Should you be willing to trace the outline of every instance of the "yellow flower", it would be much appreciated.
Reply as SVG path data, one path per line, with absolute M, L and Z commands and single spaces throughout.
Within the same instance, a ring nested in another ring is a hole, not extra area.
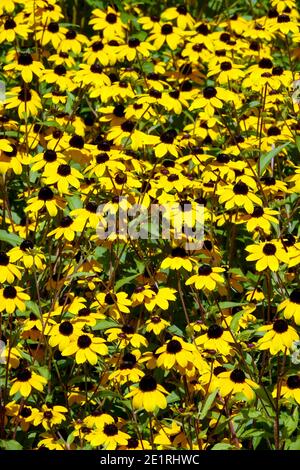
M 69 185 L 78 189 L 80 186 L 80 180 L 84 178 L 79 171 L 67 164 L 62 163 L 55 166 L 48 167 L 44 169 L 43 176 L 44 182 L 48 185 L 57 184 L 58 192 L 61 194 L 69 194 Z
M 44 385 L 48 382 L 45 378 L 39 375 L 34 372 L 31 372 L 27 367 L 18 371 L 16 378 L 11 381 L 12 385 L 10 391 L 10 395 L 14 395 L 19 392 L 24 398 L 28 397 L 33 389 L 35 389 L 41 392 L 43 391 Z
M 255 398 L 255 394 L 254 390 L 258 388 L 258 386 L 255 382 L 246 377 L 245 373 L 241 369 L 237 368 L 231 371 L 221 372 L 218 376 L 218 382 L 220 393 L 223 397 L 230 395 L 242 394 L 248 400 L 252 400 Z
M 164 259 L 161 264 L 161 269 L 165 269 L 178 270 L 182 268 L 183 268 L 188 271 L 192 271 L 193 267 L 192 261 L 196 262 L 195 261 L 195 259 L 191 257 L 189 257 L 184 248 L 180 247 L 177 247 L 172 250 L 171 256 Z
M 9 254 L 4 252 L 0 252 L 0 283 L 8 282 L 8 283 L 12 284 L 14 281 L 15 277 L 20 280 L 21 278 L 21 273 L 19 269 L 13 264 L 12 263 Z
M 271 241 L 269 242 L 262 242 L 258 244 L 254 245 L 249 245 L 246 249 L 250 254 L 246 258 L 247 261 L 256 261 L 256 270 L 260 272 L 268 268 L 272 271 L 276 272 L 279 268 L 279 263 L 282 262 L 287 264 L 289 261 L 289 255 L 280 242 L 276 241 Z
M 184 368 L 187 367 L 188 363 L 194 363 L 194 357 L 193 353 L 195 349 L 193 345 L 188 343 L 184 341 L 178 336 L 173 336 L 166 344 L 156 350 L 156 354 L 160 356 L 157 359 L 157 366 L 162 367 L 166 369 L 172 369 L 176 364 Z
M 121 432 L 115 424 L 105 424 L 102 430 L 98 429 L 93 431 L 87 436 L 87 440 L 90 442 L 91 446 L 96 447 L 101 445 L 104 449 L 109 450 L 115 450 L 118 446 L 122 446 L 126 445 L 128 440 L 130 436 L 122 431 Z
M 216 351 L 223 355 L 227 356 L 227 355 L 231 354 L 232 350 L 232 346 L 231 346 L 234 341 L 232 336 L 230 332 L 225 330 L 220 326 L 216 324 L 212 324 L 208 329 L 206 333 L 200 336 L 195 339 L 195 344 L 202 347 L 204 349 L 209 350 Z
M 63 406 L 59 405 L 52 405 L 48 403 L 43 405 L 42 406 L 42 410 L 40 411 L 36 409 L 32 414 L 31 417 L 34 426 L 38 426 L 41 424 L 45 430 L 50 430 L 54 426 L 60 424 L 67 419 L 64 414 L 68 412 L 68 409 Z
M 24 312 L 26 308 L 25 301 L 30 300 L 30 296 L 28 294 L 24 293 L 24 289 L 17 286 L 16 287 L 12 286 L 7 286 L 0 290 L 0 311 L 6 310 L 7 313 L 13 313 L 16 308 L 23 312 Z
M 297 404 L 300 404 L 300 377 L 297 375 L 290 375 L 286 380 L 281 386 L 280 391 L 280 398 L 284 398 L 286 400 L 291 400 L 289 399 L 295 400 Z M 277 396 L 277 387 L 273 391 L 272 395 L 275 399 Z
M 171 324 L 167 321 L 158 316 L 154 315 L 153 314 L 145 323 L 147 332 L 152 332 L 156 335 L 158 335 L 169 326 Z
M 300 289 L 294 289 L 291 293 L 289 297 L 289 299 L 287 299 L 280 303 L 278 307 L 278 311 L 284 310 L 283 311 L 284 317 L 287 319 L 294 318 L 296 324 L 300 326 Z
M 157 408 L 165 409 L 167 406 L 167 401 L 165 395 L 169 394 L 161 385 L 157 384 L 156 380 L 150 375 L 145 375 L 140 381 L 138 386 L 133 388 L 124 398 L 133 398 L 132 404 L 135 409 L 143 409 L 149 412 L 153 412 Z
M 275 355 L 280 352 L 285 352 L 283 353 L 289 354 L 294 342 L 295 341 L 299 340 L 299 336 L 294 328 L 288 325 L 286 321 L 282 319 L 276 319 L 272 325 L 265 325 L 260 327 L 257 331 L 266 332 L 262 338 L 261 337 L 257 343 L 258 349 L 263 350 L 269 349 L 271 354 Z
M 216 288 L 218 284 L 224 284 L 225 280 L 219 273 L 225 272 L 225 268 L 216 267 L 212 267 L 207 264 L 202 264 L 198 269 L 198 273 L 192 276 L 186 281 L 185 285 L 190 285 L 194 284 L 196 289 L 200 290 L 205 289 L 212 291 Z
M 77 364 L 80 364 L 88 362 L 93 365 L 97 364 L 98 359 L 98 355 L 104 356 L 108 354 L 108 349 L 103 339 L 92 335 L 87 333 L 83 333 L 77 338 L 72 340 L 69 345 L 65 347 L 62 351 L 62 356 L 70 356 L 75 354 L 75 359 Z

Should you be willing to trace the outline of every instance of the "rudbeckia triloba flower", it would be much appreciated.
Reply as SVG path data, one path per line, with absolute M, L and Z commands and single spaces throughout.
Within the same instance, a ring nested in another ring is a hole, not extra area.
M 266 325 L 259 327 L 257 331 L 265 332 L 264 336 L 260 338 L 257 344 L 258 349 L 263 350 L 269 349 L 271 354 L 274 355 L 279 352 L 283 352 L 289 355 L 293 344 L 295 341 L 299 340 L 299 336 L 294 328 L 288 325 L 286 321 L 282 319 L 278 319 L 271 325 Z
M 198 450 L 233 449 L 292 450 L 298 446 L 300 433 L 298 420 L 300 347 L 300 213 L 299 209 L 300 177 L 299 153 L 300 147 L 300 10 L 296 0 L 262 0 L 258 2 L 206 2 L 118 1 L 0 0 L 0 351 L 0 434 L 5 434 L 0 446 L 58 450 Z
M 137 387 L 134 387 L 126 396 L 126 398 L 132 398 L 132 404 L 135 409 L 144 409 L 149 412 L 153 412 L 156 408 L 165 409 L 167 406 L 166 396 L 168 393 L 162 386 L 158 384 L 154 377 L 151 375 L 145 375 L 140 381 Z
M 186 281 L 186 285 L 194 285 L 198 290 L 207 289 L 208 291 L 212 291 L 218 286 L 216 285 L 224 283 L 224 278 L 218 273 L 223 273 L 226 269 L 219 267 L 212 267 L 208 264 L 204 264 L 199 266 L 197 274 L 193 275 Z
M 300 379 L 299 375 L 290 375 L 284 382 L 281 386 L 280 393 L 280 397 L 286 401 L 289 401 L 293 400 L 298 404 L 300 404 Z M 275 389 L 272 394 L 274 398 L 277 396 L 277 389 Z
M 240 394 L 244 395 L 246 399 L 251 400 L 255 399 L 255 389 L 259 387 L 255 382 L 246 377 L 245 373 L 241 369 L 237 368 L 230 371 L 222 372 L 218 375 L 219 381 L 218 380 L 220 394 L 223 396 Z
M 66 356 L 75 355 L 75 359 L 77 364 L 81 364 L 87 362 L 93 365 L 97 363 L 98 359 L 98 355 L 104 356 L 108 353 L 108 349 L 103 339 L 99 338 L 87 333 L 83 333 L 77 337 L 74 337 L 70 343 L 62 349 L 62 356 Z
M 161 265 L 161 269 L 171 269 L 178 270 L 182 268 L 183 268 L 188 271 L 192 271 L 193 266 L 192 262 L 193 258 L 189 257 L 184 248 L 180 247 L 177 247 L 172 250 L 171 255 L 164 259 Z
M 130 436 L 126 433 L 118 429 L 117 425 L 113 424 L 105 424 L 103 429 L 98 429 L 90 433 L 88 440 L 93 447 L 96 447 L 102 445 L 104 449 L 109 450 L 115 450 L 119 446 L 126 445 Z
M 286 319 L 289 319 L 294 318 L 296 324 L 300 326 L 300 289 L 294 289 L 290 294 L 289 299 L 284 300 L 284 301 L 279 304 L 278 309 L 279 311 L 283 310 L 283 314 Z
M 193 354 L 195 347 L 191 344 L 185 342 L 179 337 L 175 336 L 164 345 L 156 350 L 156 354 L 159 355 L 157 361 L 157 365 L 164 368 L 169 369 L 173 368 L 177 364 L 182 367 L 185 368 L 189 363 L 193 363 L 194 358 Z
M 247 261 L 257 261 L 255 266 L 257 271 L 262 271 L 268 268 L 274 272 L 278 271 L 280 263 L 289 263 L 289 257 L 288 253 L 280 241 L 274 240 L 276 241 L 264 242 L 259 243 L 261 244 L 251 245 L 245 248 L 250 254 L 246 258 Z
M 7 286 L 0 290 L 0 311 L 6 310 L 7 313 L 13 313 L 16 308 L 24 312 L 26 308 L 25 301 L 30 300 L 30 296 L 25 293 L 23 289 L 17 286 L 15 287 L 11 285 Z
M 41 411 L 37 410 L 37 409 L 33 412 L 31 416 L 32 422 L 34 426 L 42 425 L 46 431 L 55 426 L 61 424 L 66 418 L 63 413 L 67 413 L 69 411 L 64 406 L 56 405 L 52 406 L 49 402 L 41 406 L 42 407 Z
M 37 390 L 41 393 L 47 381 L 44 377 L 39 375 L 34 372 L 29 370 L 28 368 L 23 368 L 25 369 L 20 369 L 17 373 L 16 378 L 11 381 L 12 385 L 10 391 L 10 395 L 15 395 L 18 391 L 23 397 L 27 398 L 31 394 L 32 390 Z
M 196 338 L 195 342 L 197 346 L 201 346 L 204 349 L 216 351 L 225 356 L 231 354 L 232 350 L 232 346 L 231 346 L 234 341 L 232 334 L 228 331 L 224 330 L 221 326 L 217 324 L 212 324 L 208 329 L 206 333 Z

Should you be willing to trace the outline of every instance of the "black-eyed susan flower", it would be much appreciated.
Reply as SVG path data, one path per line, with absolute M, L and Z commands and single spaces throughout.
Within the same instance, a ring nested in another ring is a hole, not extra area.
M 106 450 L 115 450 L 118 446 L 122 446 L 126 445 L 130 436 L 126 433 L 120 430 L 116 425 L 117 424 L 105 424 L 103 429 L 98 429 L 91 432 L 87 437 L 88 440 L 93 447 L 97 447 L 101 445 Z
M 4 70 L 8 70 L 8 71 L 12 70 L 20 72 L 23 80 L 27 83 L 32 82 L 34 74 L 35 76 L 40 77 L 42 73 L 44 68 L 42 63 L 36 60 L 34 60 L 30 53 L 26 52 L 22 52 L 18 55 L 16 63 L 8 64 L 4 66 Z
M 234 341 L 232 336 L 230 332 L 226 330 L 224 330 L 221 326 L 217 324 L 212 324 L 208 329 L 206 333 L 200 336 L 195 339 L 195 344 L 202 347 L 204 349 L 216 351 L 221 354 L 226 356 L 232 352 L 232 344 Z
M 276 241 L 264 242 L 260 242 L 259 244 L 249 245 L 246 249 L 250 254 L 246 258 L 247 261 L 256 261 L 256 271 L 262 271 L 268 268 L 272 271 L 276 272 L 279 268 L 280 263 L 289 263 L 289 256 L 282 243 L 275 240 Z
M 50 430 L 53 426 L 61 424 L 66 418 L 65 414 L 69 411 L 66 407 L 59 405 L 51 405 L 50 402 L 42 405 L 41 412 L 37 408 L 32 412 L 31 419 L 34 426 L 42 425 L 45 430 Z
M 5 15 L 1 18 L 0 29 L 0 43 L 7 41 L 11 43 L 15 41 L 16 37 L 20 37 L 24 39 L 28 39 L 28 35 L 31 31 L 30 27 L 24 21 L 20 16 L 16 17 L 8 17 Z
M 143 371 L 138 367 L 138 360 L 141 354 L 139 351 L 134 351 L 131 353 L 127 353 L 122 357 L 122 361 L 117 365 L 117 369 L 108 376 L 109 380 L 115 381 L 121 384 L 126 384 L 124 383 L 131 382 L 136 383 L 145 375 Z
M 80 186 L 80 181 L 83 177 L 80 172 L 73 167 L 67 164 L 62 163 L 55 166 L 48 167 L 44 170 L 43 174 L 43 178 L 46 185 L 50 185 L 57 184 L 57 189 L 60 194 L 69 194 L 69 186 L 75 187 L 77 190 Z
M 20 279 L 21 279 L 21 272 L 19 268 L 12 263 L 9 254 L 4 252 L 0 252 L 0 282 L 3 283 L 7 282 L 10 284 L 14 283 L 15 278 Z
M 155 285 L 150 287 L 153 291 L 155 295 L 152 298 L 148 299 L 150 298 L 145 299 L 145 306 L 148 311 L 153 311 L 156 306 L 157 306 L 163 310 L 164 310 L 168 309 L 170 300 L 171 301 L 175 301 L 176 299 L 176 295 L 175 297 L 176 290 L 172 288 L 166 287 L 158 287 Z
M 212 291 L 216 288 L 218 284 L 222 284 L 226 281 L 221 275 L 226 269 L 219 267 L 213 267 L 207 264 L 204 264 L 199 266 L 197 274 L 193 275 L 186 281 L 185 285 L 195 285 L 196 289 L 202 290 L 203 289 L 207 289 L 208 291 Z
M 37 213 L 44 208 L 48 211 L 49 215 L 53 217 L 57 215 L 58 208 L 64 208 L 64 202 L 57 197 L 49 186 L 43 186 L 39 191 L 37 196 L 33 197 L 28 200 L 28 205 L 25 209 L 25 212 Z
M 174 26 L 170 23 L 166 23 L 162 24 L 154 24 L 153 32 L 148 39 L 151 43 L 153 40 L 153 44 L 156 50 L 159 50 L 165 43 L 172 49 L 170 50 L 175 50 L 178 46 L 182 40 L 182 32 L 179 28 Z
M 18 108 L 18 114 L 20 119 L 31 116 L 36 116 L 42 107 L 40 96 L 38 94 L 33 88 L 29 89 L 26 83 L 24 85 L 11 88 L 7 93 L 7 97 L 5 103 L 6 109 Z
M 11 249 L 8 253 L 10 260 L 14 263 L 18 261 L 22 262 L 25 268 L 29 269 L 34 266 L 39 270 L 43 270 L 44 266 L 45 257 L 41 250 L 34 246 L 34 244 L 31 240 L 27 239 L 22 241 L 21 245 Z
M 14 395 L 19 392 L 24 398 L 28 397 L 31 393 L 33 389 L 42 392 L 44 387 L 47 382 L 46 378 L 35 373 L 35 372 L 31 371 L 27 368 L 23 368 L 18 371 L 16 377 L 11 380 L 11 384 L 10 395 Z
M 264 336 L 258 340 L 257 345 L 258 349 L 263 350 L 269 349 L 271 354 L 275 355 L 280 352 L 285 352 L 283 353 L 289 354 L 294 342 L 295 341 L 299 340 L 299 336 L 294 328 L 288 325 L 286 321 L 282 319 L 276 319 L 272 325 L 264 325 L 258 328 L 257 332 L 265 332 Z
M 61 41 L 64 39 L 64 34 L 67 30 L 63 27 L 59 25 L 57 21 L 51 21 L 46 25 L 38 25 L 36 29 L 36 37 L 41 43 L 44 46 L 51 42 L 56 51 Z
M 253 212 L 247 216 L 246 228 L 250 232 L 254 232 L 258 230 L 258 229 L 262 229 L 268 236 L 271 232 L 272 223 L 278 226 L 278 219 L 274 216 L 278 215 L 278 211 L 267 208 L 260 206 L 255 206 Z
M 255 397 L 255 389 L 259 388 L 255 382 L 250 379 L 246 377 L 245 373 L 240 368 L 236 368 L 231 371 L 221 372 L 218 376 L 218 383 L 220 394 L 224 397 L 231 395 L 235 396 L 237 394 L 243 394 L 246 400 L 253 400 Z
M 148 342 L 145 337 L 135 332 L 135 330 L 132 326 L 128 325 L 124 325 L 124 326 L 120 328 L 116 327 L 107 329 L 105 333 L 108 335 L 107 340 L 109 342 L 117 341 L 118 345 L 118 348 L 122 349 L 126 348 L 129 344 L 136 348 L 143 346 L 148 347 Z
M 187 367 L 188 363 L 193 363 L 194 357 L 193 353 L 195 349 L 194 345 L 186 342 L 177 336 L 173 336 L 171 340 L 167 341 L 167 343 L 156 350 L 156 354 L 159 355 L 157 359 L 157 366 L 162 367 L 166 369 L 172 369 L 176 364 L 184 368 Z
M 177 25 L 180 29 L 184 30 L 190 28 L 192 28 L 194 24 L 194 20 L 193 18 L 188 11 L 185 5 L 180 5 L 176 7 L 170 7 L 163 11 L 162 15 L 162 19 L 165 20 L 176 20 Z
M 195 99 L 189 109 L 191 110 L 198 109 L 204 109 L 208 116 L 213 116 L 215 112 L 215 108 L 220 109 L 223 107 L 223 102 L 231 100 L 234 98 L 234 94 L 228 90 L 226 90 L 220 87 L 212 87 L 210 86 L 203 89 L 202 93 Z
M 171 256 L 166 257 L 162 262 L 161 265 L 161 269 L 165 269 L 178 270 L 182 268 L 183 268 L 188 271 L 192 271 L 193 267 L 193 263 L 191 263 L 196 261 L 193 257 L 188 256 L 188 254 L 184 248 L 179 246 L 172 249 Z
M 102 31 L 104 36 L 108 39 L 114 39 L 117 37 L 123 37 L 125 32 L 127 28 L 125 24 L 121 21 L 120 13 L 110 6 L 106 10 L 102 10 L 98 8 L 93 10 L 93 17 L 89 22 L 92 26 L 94 30 L 98 31 Z
M 136 59 L 137 56 L 142 57 L 149 57 L 151 51 L 155 50 L 154 46 L 153 46 L 147 42 L 142 41 L 142 43 L 138 38 L 134 37 L 130 37 L 132 38 L 129 38 L 126 45 L 121 45 L 118 52 L 118 56 L 122 59 L 126 58 L 128 61 L 132 61 Z
M 280 391 L 280 398 L 282 398 L 288 401 L 293 400 L 298 404 L 300 404 L 300 377 L 297 375 L 290 375 L 284 382 L 281 386 Z M 277 396 L 277 387 L 276 387 L 273 392 L 272 394 L 275 399 Z
M 169 322 L 159 316 L 155 315 L 152 315 L 145 323 L 146 326 L 145 331 L 148 332 L 152 332 L 156 335 L 158 335 L 167 328 L 170 324 Z
M 132 303 L 128 296 L 127 292 L 116 292 L 118 293 L 109 292 L 107 293 L 100 293 L 96 295 L 96 301 L 91 304 L 91 307 L 97 307 L 100 311 L 105 312 L 112 316 L 114 318 L 118 320 L 122 314 L 131 312 L 129 308 Z
M 105 343 L 104 339 L 96 337 L 89 333 L 84 333 L 79 336 L 71 341 L 69 345 L 65 347 L 62 351 L 62 356 L 71 356 L 75 354 L 75 359 L 77 364 L 81 364 L 87 362 L 93 365 L 97 363 L 98 359 L 98 355 L 103 356 L 107 355 L 108 351 L 107 345 Z
M 216 191 L 219 196 L 219 200 L 220 204 L 225 203 L 225 209 L 231 209 L 236 206 L 237 207 L 244 207 L 249 214 L 253 213 L 254 209 L 254 205 L 262 206 L 262 201 L 255 193 L 256 190 L 255 187 L 251 187 L 242 181 L 240 181 L 233 185 L 228 185 L 221 187 Z
M 150 444 L 147 440 L 143 439 L 140 439 L 136 436 L 130 436 L 128 440 L 126 446 L 121 446 L 120 445 L 119 450 L 132 450 L 130 451 L 137 450 L 144 450 L 151 449 L 151 445 Z
M 4 310 L 8 313 L 13 313 L 17 309 L 24 312 L 26 308 L 25 300 L 30 300 L 30 296 L 23 291 L 25 290 L 17 286 L 15 287 L 11 285 L 7 286 L 0 290 L 0 311 Z
M 158 384 L 154 377 L 151 375 L 145 375 L 139 382 L 138 386 L 132 387 L 131 391 L 126 395 L 126 398 L 132 398 L 132 404 L 135 409 L 140 409 L 145 410 L 149 412 L 153 412 L 157 408 L 164 409 L 167 407 L 167 403 L 166 396 L 168 393 L 162 386 Z
M 68 346 L 69 346 L 70 342 L 75 341 L 82 333 L 81 329 L 75 324 L 72 324 L 70 321 L 66 320 L 50 327 L 48 333 L 50 337 L 49 338 L 48 342 L 51 347 L 55 347 L 58 346 L 59 350 L 62 351 Z
M 300 326 L 300 289 L 294 289 L 290 294 L 288 299 L 287 299 L 280 303 L 278 307 L 278 311 L 279 311 L 283 310 L 283 314 L 286 319 L 289 319 L 294 318 L 296 324 Z

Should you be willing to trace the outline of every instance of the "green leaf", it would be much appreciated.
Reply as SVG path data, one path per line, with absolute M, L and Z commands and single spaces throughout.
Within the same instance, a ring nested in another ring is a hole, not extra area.
M 17 235 L 13 233 L 10 233 L 4 230 L 0 230 L 0 240 L 5 242 L 13 246 L 16 246 L 22 243 L 23 240 Z
M 208 395 L 208 396 L 206 400 L 199 410 L 200 411 L 199 415 L 199 419 L 202 420 L 206 417 L 207 414 L 214 402 L 216 396 L 218 392 L 218 388 Z
M 91 329 L 96 330 L 104 330 L 113 327 L 118 327 L 119 325 L 113 321 L 107 320 L 101 320 Z
M 258 174 L 262 175 L 269 164 L 273 158 L 283 150 L 286 146 L 290 144 L 290 142 L 287 142 L 275 148 L 266 154 L 262 155 L 260 158 L 258 169 L 260 168 L 260 173 Z
M 238 449 L 234 446 L 230 444 L 226 443 L 219 443 L 215 445 L 214 445 L 211 450 L 236 450 Z
M 182 337 L 184 336 L 183 331 L 175 325 L 174 324 L 172 325 L 171 326 L 167 328 L 168 332 L 173 333 L 171 334 L 176 335 Z
M 120 288 L 126 284 L 128 284 L 138 276 L 142 273 L 135 273 L 135 274 L 121 279 L 116 282 L 115 285 L 115 291 L 117 292 Z
M 246 305 L 245 303 L 241 303 L 225 301 L 226 302 L 220 302 L 219 305 L 221 309 L 233 308 L 234 307 Z
M 0 448 L 7 450 L 21 450 L 23 449 L 22 445 L 18 442 L 14 440 L 0 440 Z
M 230 329 L 234 332 L 236 332 L 238 328 L 239 322 L 241 318 L 244 313 L 244 311 L 242 310 L 234 314 L 233 318 L 230 324 Z

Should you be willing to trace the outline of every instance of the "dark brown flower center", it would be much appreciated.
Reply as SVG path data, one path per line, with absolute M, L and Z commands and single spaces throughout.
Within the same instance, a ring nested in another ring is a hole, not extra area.
M 272 256 L 275 255 L 276 251 L 276 246 L 274 244 L 270 243 L 266 243 L 263 248 L 263 253 L 268 256 Z
M 232 371 L 230 375 L 230 379 L 235 383 L 244 383 L 246 377 L 244 373 L 241 369 L 236 369 Z
M 92 343 L 92 341 L 90 337 L 86 335 L 82 335 L 78 337 L 77 344 L 80 349 L 85 349 L 89 347 Z
M 9 299 L 15 299 L 17 295 L 17 291 L 15 287 L 11 286 L 6 286 L 3 291 L 3 294 L 4 298 Z
M 141 380 L 139 384 L 139 389 L 143 392 L 149 392 L 153 391 L 157 389 L 157 383 L 153 376 L 147 375 L 141 379 Z
M 27 369 L 23 369 L 19 371 L 18 370 L 17 376 L 17 380 L 21 382 L 26 382 L 30 380 L 32 376 L 31 372 Z
M 288 324 L 285 320 L 279 319 L 280 320 L 276 320 L 273 325 L 273 330 L 277 333 L 281 334 L 287 331 L 288 329 Z
M 54 196 L 53 191 L 48 187 L 45 187 L 41 188 L 38 194 L 38 199 L 44 201 L 44 202 L 52 200 Z
M 116 425 L 114 424 L 106 424 L 104 427 L 103 431 L 108 437 L 114 436 L 118 434 L 118 429 Z
M 293 376 L 289 376 L 287 380 L 287 387 L 292 390 L 300 388 L 300 377 L 297 375 L 291 375 Z
M 59 326 L 59 332 L 64 336 L 68 336 L 72 335 L 74 329 L 72 325 L 69 321 L 63 321 Z
M 201 265 L 198 269 L 198 275 L 201 276 L 209 276 L 212 272 L 212 267 L 207 264 L 203 264 L 205 265 Z
M 175 354 L 181 351 L 182 350 L 182 346 L 180 342 L 179 341 L 174 339 L 175 340 L 170 340 L 167 345 L 167 352 L 171 354 Z
M 212 324 L 208 329 L 207 334 L 209 339 L 215 339 L 220 338 L 223 334 L 223 328 L 220 326 L 216 324 Z

